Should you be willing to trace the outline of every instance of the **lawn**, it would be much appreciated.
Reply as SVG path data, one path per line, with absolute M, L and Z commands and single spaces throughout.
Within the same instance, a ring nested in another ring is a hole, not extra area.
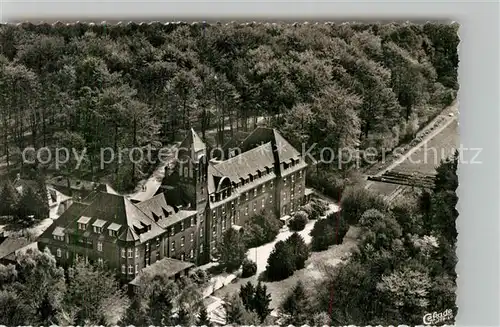
M 276 282 L 263 282 L 267 287 L 272 299 L 271 308 L 276 309 L 280 305 L 284 298 L 293 287 L 299 279 L 307 286 L 311 286 L 323 278 L 324 270 L 330 268 L 341 262 L 344 257 L 351 253 L 356 244 L 359 233 L 359 229 L 355 227 L 351 227 L 346 235 L 342 244 L 331 246 L 328 250 L 320 252 L 313 252 L 310 257 L 306 262 L 306 268 L 297 271 L 290 277 L 284 280 Z M 234 293 L 239 292 L 241 286 L 250 281 L 255 284 L 258 279 L 257 275 L 245 279 L 241 278 L 237 279 L 232 283 L 225 286 L 214 293 L 214 296 L 221 298 Z

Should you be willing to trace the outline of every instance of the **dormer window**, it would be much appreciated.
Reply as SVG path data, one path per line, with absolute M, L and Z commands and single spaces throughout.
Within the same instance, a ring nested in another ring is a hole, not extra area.
M 106 223 L 106 221 L 98 219 L 92 224 L 94 232 L 95 233 L 100 234 L 102 233 L 102 229 L 103 227 Z
M 118 232 L 121 227 L 121 225 L 115 223 L 111 223 L 108 227 L 109 236 L 114 237 L 116 237 L 118 234 Z
M 262 174 L 260 170 L 257 172 L 257 174 L 259 178 L 262 177 Z
M 58 226 L 58 227 L 55 228 L 52 234 L 54 239 L 60 241 L 64 241 L 65 234 L 64 233 L 64 228 Z
M 78 229 L 83 231 L 86 230 L 87 226 L 87 225 L 91 219 L 90 217 L 83 216 L 77 221 L 78 225 Z
M 250 182 L 254 180 L 254 179 L 253 175 L 250 175 L 249 178 Z

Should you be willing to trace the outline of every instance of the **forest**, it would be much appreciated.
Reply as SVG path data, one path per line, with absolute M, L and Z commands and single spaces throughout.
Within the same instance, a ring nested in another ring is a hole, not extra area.
M 135 164 L 135 160 L 111 164 L 102 169 L 99 164 L 99 151 L 103 148 L 117 149 L 149 146 L 155 149 L 179 140 L 190 127 L 196 129 L 211 146 L 222 145 L 238 132 L 249 131 L 262 121 L 268 126 L 277 127 L 284 136 L 300 149 L 302 144 L 316 144 L 336 149 L 365 149 L 371 146 L 385 152 L 412 138 L 416 131 L 455 99 L 457 90 L 458 44 L 458 25 L 428 23 L 423 25 L 411 24 L 162 24 L 95 25 L 81 24 L 26 25 L 4 25 L 0 28 L 0 167 L 11 173 L 59 174 L 90 180 L 107 180 L 119 191 L 129 190 L 154 167 L 151 163 Z M 83 165 L 76 170 L 71 160 L 57 172 L 51 164 L 24 164 L 21 153 L 25 148 L 62 147 L 87 150 Z M 322 169 L 336 175 L 333 165 Z

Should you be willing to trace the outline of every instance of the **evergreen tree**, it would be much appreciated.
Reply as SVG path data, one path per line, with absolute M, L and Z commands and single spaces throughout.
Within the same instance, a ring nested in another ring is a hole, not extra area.
M 299 234 L 295 232 L 285 241 L 290 248 L 293 255 L 295 266 L 296 271 L 305 267 L 305 262 L 309 257 L 309 249 L 303 238 Z
M 217 249 L 220 256 L 220 264 L 226 268 L 226 271 L 231 272 L 239 268 L 243 262 L 246 257 L 247 250 L 244 243 L 241 233 L 233 228 L 229 228 L 223 235 L 222 242 L 220 242 Z
M 192 322 L 194 322 L 193 316 L 185 306 L 181 306 L 178 311 L 178 314 L 177 321 L 176 325 L 184 326 L 188 326 L 192 325 Z
M 307 324 L 309 319 L 309 313 L 308 298 L 302 282 L 299 280 L 295 286 L 288 295 L 283 302 L 281 307 L 281 311 L 285 314 L 285 320 L 286 324 L 300 325 Z
M 271 312 L 272 311 L 269 307 L 271 300 L 271 295 L 267 291 L 267 286 L 263 284 L 259 281 L 255 289 L 255 295 L 253 299 L 253 309 L 258 315 L 262 323 Z
M 211 327 L 212 325 L 212 324 L 208 316 L 207 310 L 205 306 L 203 306 L 200 311 L 198 317 L 196 324 L 198 326 L 204 326 Z
M 275 245 L 273 250 L 269 256 L 267 262 L 266 270 L 266 274 L 269 279 L 274 281 L 281 280 L 287 278 L 293 274 L 295 268 L 295 264 L 293 254 L 289 246 L 283 241 L 278 241 Z
M 244 316 L 246 311 L 242 301 L 240 297 L 236 294 L 235 294 L 225 300 L 224 308 L 226 312 L 226 324 L 235 324 L 239 325 L 243 323 Z
M 250 281 L 240 287 L 240 292 L 239 294 L 243 304 L 245 306 L 246 310 L 252 310 L 253 308 L 253 303 L 256 289 Z
M 17 191 L 10 182 L 6 182 L 0 192 L 0 215 L 15 215 L 18 209 L 18 205 L 20 197 Z

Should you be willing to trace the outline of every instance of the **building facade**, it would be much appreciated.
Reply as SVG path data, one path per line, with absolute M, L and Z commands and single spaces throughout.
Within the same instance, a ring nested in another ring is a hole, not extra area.
M 84 203 L 75 202 L 42 234 L 38 241 L 39 250 L 49 249 L 59 263 L 64 266 L 69 266 L 79 259 L 105 265 L 115 270 L 124 281 L 130 281 L 143 269 L 165 258 L 172 258 L 181 261 L 196 261 L 195 251 L 199 242 L 195 237 L 197 233 L 196 211 L 184 210 L 168 205 L 163 194 L 159 194 L 148 200 L 134 205 L 125 196 L 96 191 L 89 196 Z
M 209 149 L 192 129 L 178 148 L 178 167 L 169 180 L 168 191 L 163 190 L 152 198 L 135 204 L 124 196 L 97 189 L 80 201 L 76 201 L 39 237 L 38 246 L 42 250 L 48 247 L 61 265 L 70 265 L 78 259 L 104 264 L 113 269 L 126 281 L 134 280 L 141 270 L 168 257 L 171 266 L 172 260 L 201 264 L 209 261 L 224 231 L 235 226 L 243 226 L 246 221 L 259 214 L 269 214 L 277 218 L 290 214 L 303 204 L 305 189 L 305 170 L 307 165 L 296 150 L 274 129 L 258 128 L 235 147 L 221 149 L 218 155 L 214 155 L 214 149 Z M 229 153 L 229 158 L 224 159 L 222 153 Z
M 199 218 L 198 230 L 205 232 L 204 244 L 200 246 L 198 255 L 202 261 L 208 261 L 224 231 L 233 226 L 243 226 L 246 221 L 259 214 L 270 214 L 278 218 L 292 213 L 304 202 L 306 169 L 307 165 L 297 150 L 278 133 L 277 129 L 258 128 L 240 142 L 227 142 L 232 146 L 219 149 L 209 149 L 192 129 L 179 147 L 176 186 L 173 191 L 185 195 L 185 201 L 192 210 L 197 211 Z

